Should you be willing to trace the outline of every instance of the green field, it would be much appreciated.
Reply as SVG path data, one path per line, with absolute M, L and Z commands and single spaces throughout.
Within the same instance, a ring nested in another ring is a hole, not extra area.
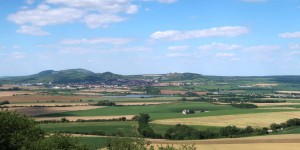
M 139 106 L 130 106 L 108 107 L 102 108 L 89 110 L 77 111 L 68 112 L 52 114 L 42 115 L 38 117 L 53 117 L 76 116 L 100 116 L 123 115 L 136 115 L 140 113 L 147 113 L 151 116 L 151 120 L 161 119 L 182 118 L 193 117 L 216 116 L 222 115 L 243 114 L 250 113 L 273 112 L 277 112 L 290 111 L 292 110 L 280 109 L 269 109 L 271 110 L 263 109 L 244 109 L 234 108 L 228 105 L 217 105 L 209 103 L 199 102 L 176 102 L 178 103 L 164 104 L 159 105 Z M 202 110 L 209 111 L 204 113 L 197 113 L 188 115 L 184 115 L 180 112 L 185 109 L 189 109 L 197 111 Z
M 131 136 L 136 136 L 136 130 L 137 122 L 86 122 L 74 123 L 70 122 L 72 123 L 58 123 L 40 124 L 41 128 L 48 132 L 62 132 L 75 133 L 79 133 L 92 134 L 96 132 L 103 132 L 107 134 L 116 134 L 124 136 L 128 136 L 133 137 Z
M 93 149 L 95 149 L 104 148 L 109 140 L 111 138 L 105 137 L 78 137 L 78 140 L 83 143 L 89 146 Z

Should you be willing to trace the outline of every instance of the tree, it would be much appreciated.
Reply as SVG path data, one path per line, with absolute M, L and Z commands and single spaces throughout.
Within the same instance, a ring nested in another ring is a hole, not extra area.
M 35 144 L 35 146 L 31 149 L 36 150 L 88 150 L 92 149 L 88 147 L 88 146 L 81 143 L 79 141 L 77 138 L 72 137 L 69 135 L 58 133 L 55 134 L 50 136 L 51 137 L 46 138 L 43 140 L 41 140 Z
M 44 131 L 39 128 L 36 124 L 34 120 L 28 117 L 16 112 L 2 111 L 0 114 L 0 150 L 28 150 L 26 149 L 34 150 L 87 150 L 91 149 L 86 145 L 80 144 L 78 140 L 68 135 L 60 134 L 49 135 L 45 138 L 46 135 Z
M 27 117 L 16 112 L 15 112 L 3 111 L 5 112 L 0 112 L 0 141 L 1 149 L 6 150 L 13 149 L 17 150 L 18 149 L 30 149 L 35 141 L 37 141 L 43 138 L 45 134 L 36 124 L 33 120 Z

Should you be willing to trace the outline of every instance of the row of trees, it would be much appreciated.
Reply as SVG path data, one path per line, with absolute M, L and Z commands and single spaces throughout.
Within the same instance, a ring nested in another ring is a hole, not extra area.
M 92 104 L 95 106 L 116 106 L 115 102 L 112 102 L 108 100 L 103 100 L 101 101 L 96 102 L 98 103 Z
M 232 107 L 244 109 L 251 109 L 258 108 L 258 106 L 253 104 L 242 103 L 240 104 L 231 104 Z
M 289 127 L 300 126 L 300 119 L 296 118 L 292 118 L 294 119 L 290 119 L 285 122 L 279 124 L 275 123 L 273 123 L 270 125 L 270 129 L 274 132 L 276 132 L 282 129 L 288 128 Z

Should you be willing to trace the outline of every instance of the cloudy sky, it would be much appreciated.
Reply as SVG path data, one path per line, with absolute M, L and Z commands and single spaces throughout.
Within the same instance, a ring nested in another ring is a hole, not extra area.
M 11 76 L 32 74 L 49 69 L 58 70 L 76 68 L 82 68 L 97 72 L 103 72 L 108 71 L 120 74 L 141 74 L 179 72 L 191 72 L 209 75 L 300 75 L 300 0 L 0 0 L 0 76 Z

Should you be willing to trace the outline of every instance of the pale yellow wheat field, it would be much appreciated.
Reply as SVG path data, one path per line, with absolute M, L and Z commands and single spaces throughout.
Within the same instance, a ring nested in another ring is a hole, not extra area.
M 284 112 L 262 113 L 246 114 L 232 115 L 214 116 L 204 117 L 182 118 L 174 119 L 156 120 L 151 123 L 162 124 L 174 125 L 176 124 L 195 125 L 216 126 L 223 126 L 234 125 L 240 127 L 252 126 L 253 127 L 266 127 L 270 125 L 272 123 L 280 123 L 284 122 L 289 119 L 294 118 L 300 118 L 300 111 L 293 111 L 289 112 Z

